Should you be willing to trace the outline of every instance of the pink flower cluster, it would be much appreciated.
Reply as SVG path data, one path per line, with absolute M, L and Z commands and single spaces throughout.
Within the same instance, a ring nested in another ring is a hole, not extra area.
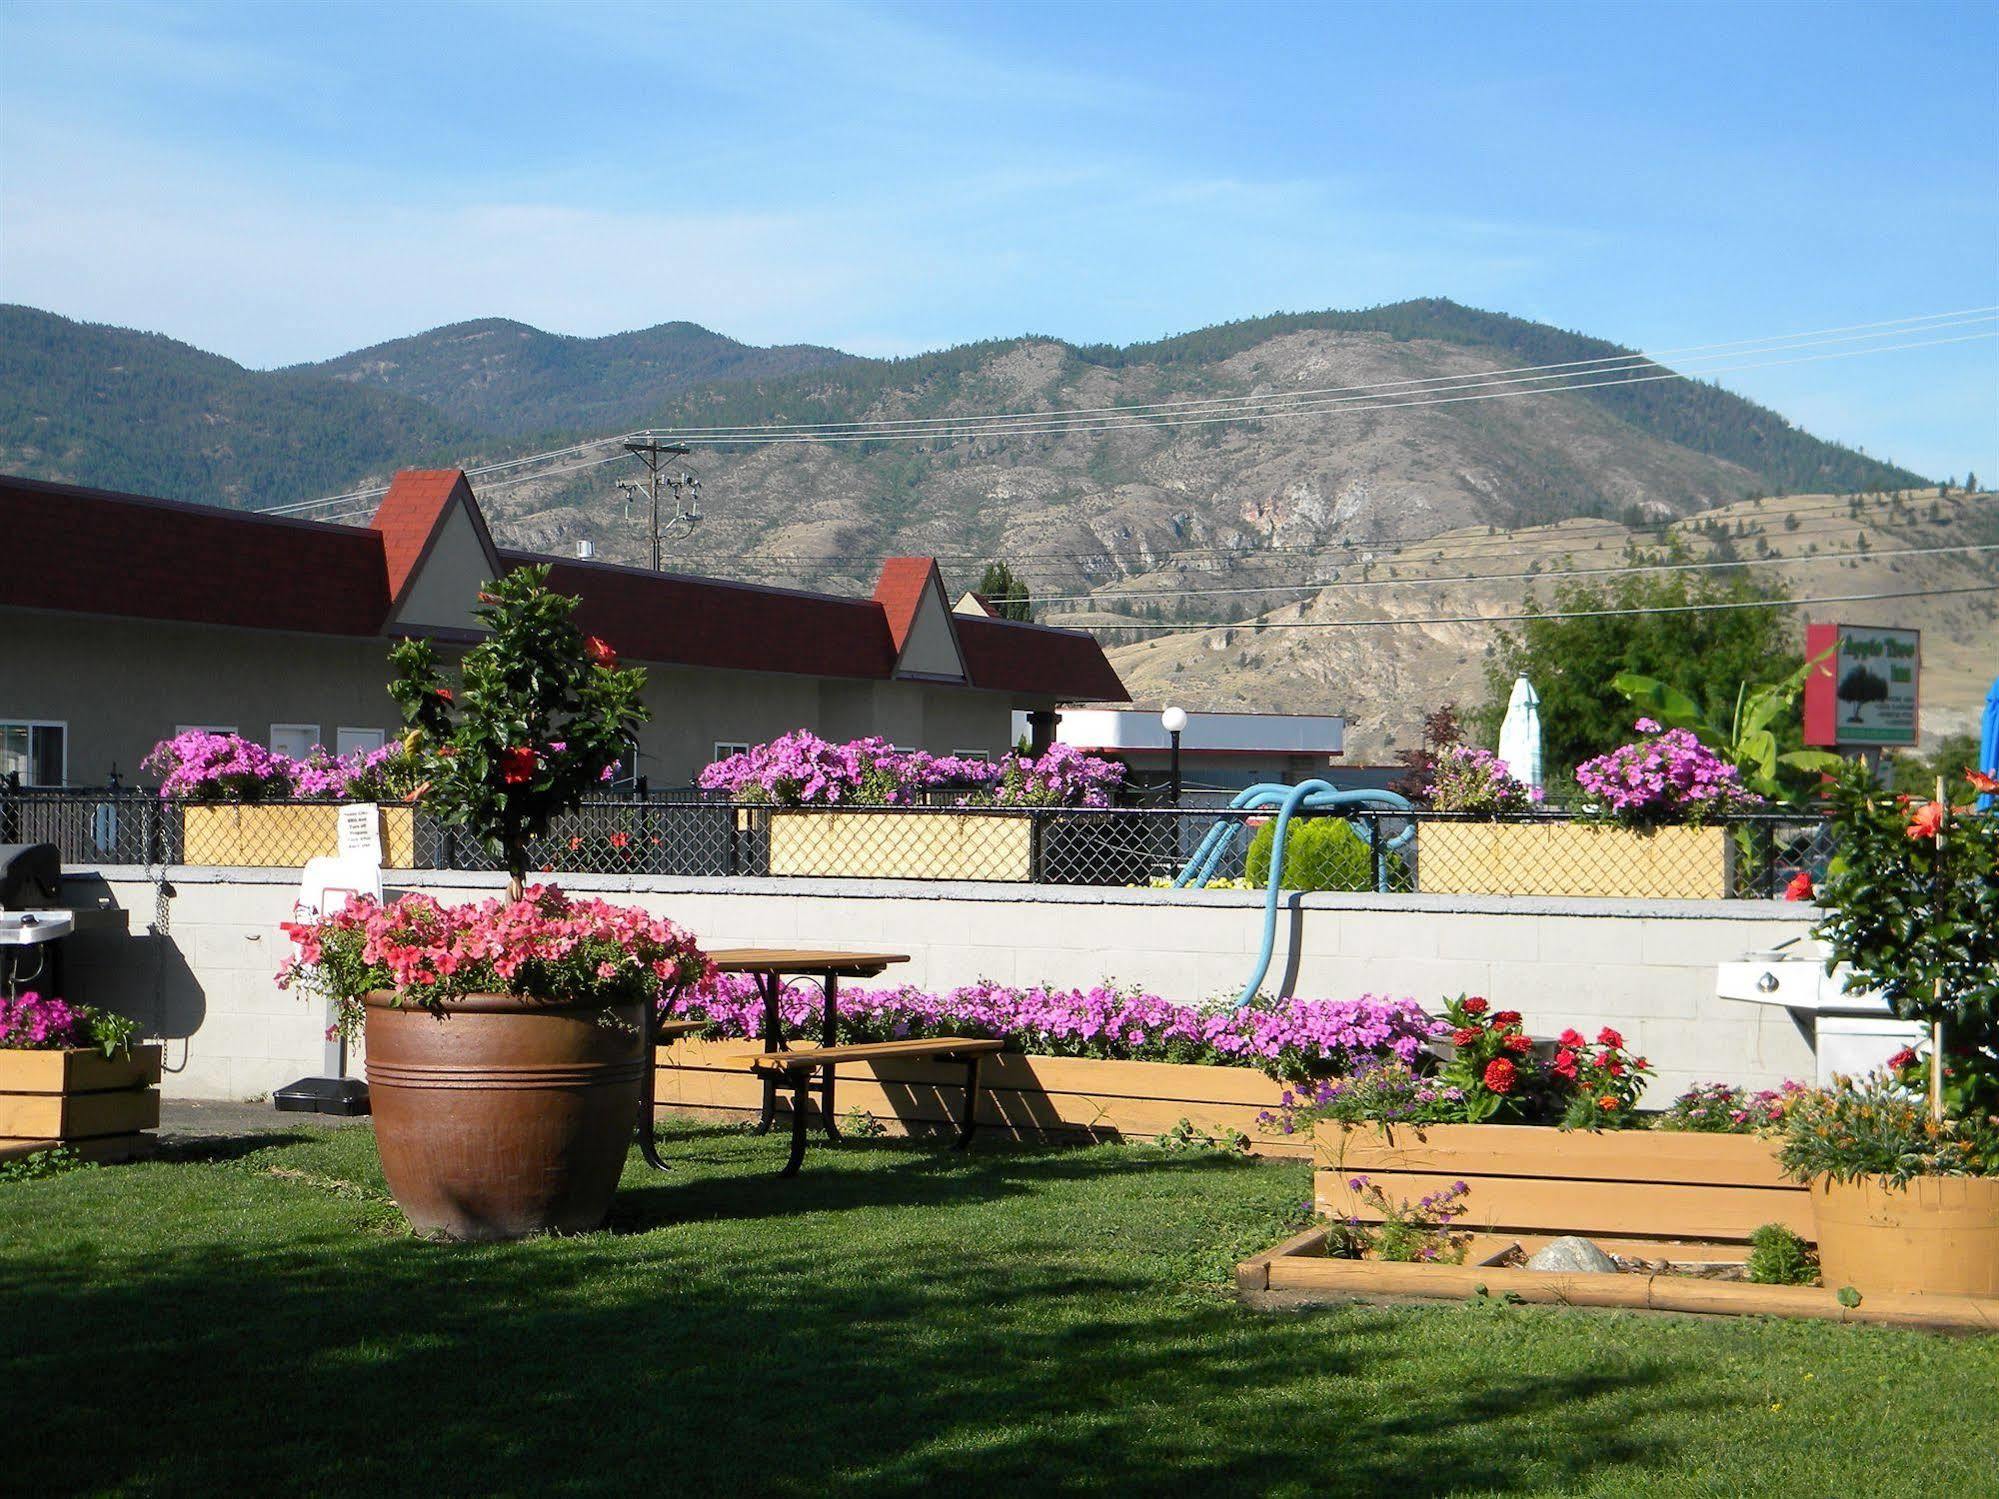
M 395 744 L 338 757 L 319 746 L 299 760 L 232 733 L 222 734 L 193 730 L 159 742 L 142 762 L 142 768 L 161 777 L 160 796 L 165 799 L 247 802 L 293 798 L 384 799 L 389 795 L 388 768 L 402 752 Z
M 707 765 L 697 779 L 702 789 L 726 793 L 735 800 L 776 806 L 905 805 L 920 803 L 928 791 L 959 790 L 962 803 L 972 805 L 1106 806 L 1123 778 L 1123 765 L 1086 755 L 1073 747 L 1056 745 L 1039 758 L 1010 753 L 997 762 L 898 749 L 883 738 L 868 738 L 835 744 L 802 729 Z
M 838 997 L 842 1040 L 889 1040 L 941 1035 L 970 1035 L 1002 1039 L 1011 1049 L 1041 1054 L 1259 1067 L 1281 1077 L 1302 1081 L 1394 1058 L 1412 1062 L 1437 1026 L 1412 999 L 1286 1000 L 1240 1009 L 1195 1006 L 1107 985 L 1071 990 L 982 982 L 939 993 L 908 987 L 884 989 L 841 988 Z M 724 1037 L 757 1037 L 762 1033 L 762 1002 L 749 979 L 722 975 L 670 1003 L 673 1017 L 709 1020 Z M 780 1012 L 787 1035 L 816 1034 L 822 1001 L 811 991 L 786 990 Z
M 277 974 L 281 988 L 301 981 L 341 1003 L 343 1024 L 352 1023 L 361 996 L 379 990 L 392 991 L 401 1002 L 433 1006 L 448 998 L 482 992 L 525 994 L 560 1002 L 668 1002 L 710 974 L 709 963 L 689 935 L 669 921 L 639 909 L 570 897 L 555 886 L 535 886 L 516 902 L 496 897 L 473 905 L 447 906 L 416 892 L 387 904 L 356 896 L 340 911 L 314 921 L 283 924 L 298 950 Z
M 1529 786 L 1512 776 L 1509 765 L 1491 750 L 1463 744 L 1445 745 L 1435 756 L 1431 782 L 1423 790 L 1434 811 L 1491 815 L 1526 811 L 1543 800 L 1542 788 Z
M 1635 726 L 1646 738 L 1578 765 L 1575 778 L 1585 792 L 1601 799 L 1614 820 L 1632 824 L 1655 824 L 1678 821 L 1698 824 L 1709 815 L 1762 804 L 1762 799 L 1741 784 L 1738 768 L 1713 753 L 1688 729 L 1663 730 L 1653 719 L 1639 718 Z
M 12 1000 L 0 994 L 0 1049 L 58 1049 L 86 1044 L 85 1013 L 82 1006 L 74 1006 L 55 996 L 44 997 L 35 991 L 27 991 Z

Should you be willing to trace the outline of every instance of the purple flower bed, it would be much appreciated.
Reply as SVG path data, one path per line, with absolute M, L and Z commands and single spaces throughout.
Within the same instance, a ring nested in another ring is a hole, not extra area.
M 1107 806 L 1123 778 L 1124 766 L 1058 744 L 1038 758 L 1012 753 L 994 761 L 900 750 L 879 737 L 834 744 L 802 729 L 705 766 L 697 781 L 703 789 L 724 792 L 735 800 L 783 807 L 843 805 L 908 805 L 922 802 L 926 792 L 957 790 L 961 805 Z
M 1737 767 L 1714 754 L 1688 729 L 1663 730 L 1654 719 L 1639 718 L 1635 727 L 1647 738 L 1578 765 L 1575 778 L 1584 791 L 1602 800 L 1612 819 L 1635 826 L 1683 822 L 1697 825 L 1715 813 L 1760 805 L 1763 799 L 1742 785 Z
M 93 1047 L 109 1056 L 129 1048 L 139 1029 L 132 1021 L 87 1006 L 72 1004 L 59 997 L 27 990 L 11 1000 L 0 994 L 0 1049 L 33 1050 Z
M 1486 816 L 1527 811 L 1543 802 L 1543 788 L 1529 786 L 1513 777 L 1507 764 L 1493 751 L 1475 746 L 1455 744 L 1445 746 L 1436 754 L 1431 781 L 1423 790 L 1434 810 Z
M 337 757 L 319 746 L 300 761 L 237 735 L 189 731 L 156 744 L 141 766 L 161 778 L 160 796 L 167 800 L 250 802 L 291 799 L 388 800 L 400 795 L 395 773 L 404 753 L 397 744 Z
M 1056 1056 L 1254 1067 L 1280 1078 L 1299 1082 L 1395 1060 L 1411 1064 L 1439 1025 L 1411 999 L 1281 1000 L 1237 1010 L 1194 1006 L 1104 984 L 1088 990 L 1026 988 L 984 982 L 936 994 L 911 987 L 884 989 L 841 988 L 839 998 L 841 1040 L 868 1041 L 963 1035 L 1001 1039 L 1014 1051 Z M 671 1017 L 709 1020 L 722 1038 L 749 1038 L 761 1035 L 762 1003 L 750 978 L 725 975 L 670 1006 Z M 780 1005 L 786 1035 L 817 1035 L 821 1002 L 816 992 L 786 990 Z

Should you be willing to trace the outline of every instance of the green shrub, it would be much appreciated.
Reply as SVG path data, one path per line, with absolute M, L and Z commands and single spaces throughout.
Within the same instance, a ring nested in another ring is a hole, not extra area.
M 1755 1283 L 1781 1285 L 1811 1285 L 1817 1282 L 1819 1273 L 1815 1255 L 1806 1242 L 1790 1228 L 1778 1223 L 1768 1223 L 1755 1230 L 1750 1239 L 1751 1247 L 1746 1266 L 1747 1279 Z
M 1293 819 L 1287 831 L 1282 887 L 1293 890 L 1371 891 L 1374 887 L 1372 856 L 1366 838 L 1344 819 L 1336 818 Z M 1275 828 L 1274 818 L 1256 831 L 1246 855 L 1246 877 L 1251 888 L 1265 889 L 1269 877 Z

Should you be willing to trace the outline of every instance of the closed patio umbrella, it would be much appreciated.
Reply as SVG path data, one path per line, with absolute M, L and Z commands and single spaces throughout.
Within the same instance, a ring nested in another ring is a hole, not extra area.
M 1999 679 L 1995 679 L 1986 701 L 1982 722 L 1979 768 L 1988 775 L 1999 775 Z M 1993 809 L 1995 799 L 1991 792 L 1979 796 L 1977 804 L 1981 812 Z
M 1543 783 L 1542 733 L 1539 712 L 1539 696 L 1523 673 L 1516 679 L 1501 727 L 1497 753 L 1515 779 L 1530 787 L 1540 787 Z

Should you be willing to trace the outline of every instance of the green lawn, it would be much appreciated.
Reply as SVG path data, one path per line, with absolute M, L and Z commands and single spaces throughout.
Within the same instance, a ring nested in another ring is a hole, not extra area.
M 1309 1191 L 1306 1168 L 1136 1147 L 1033 1151 L 983 1143 L 969 1158 L 882 1140 L 814 1150 L 800 1180 L 775 1180 L 782 1143 L 688 1125 L 667 1133 L 670 1177 L 631 1167 L 609 1231 L 581 1238 L 464 1249 L 409 1239 L 384 1195 L 367 1129 L 223 1144 L 182 1158 L 0 1187 L 0 1490 L 38 1494 L 82 1490 L 239 1495 L 390 1492 L 871 1494 L 1097 1490 L 1234 1494 L 1991 1494 L 1999 1414 L 1999 1342 L 1837 1326 L 1461 1306 L 1252 1313 L 1228 1297 L 1228 1267 L 1284 1230 Z

